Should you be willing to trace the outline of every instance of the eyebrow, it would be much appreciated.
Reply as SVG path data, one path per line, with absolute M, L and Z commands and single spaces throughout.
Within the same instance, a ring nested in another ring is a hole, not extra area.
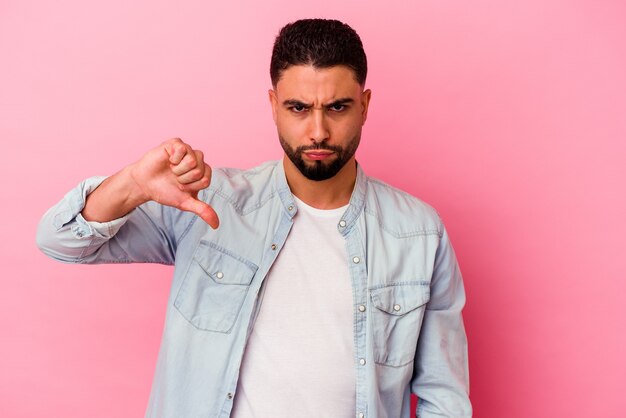
M 305 103 L 299 100 L 293 99 L 290 99 L 283 101 L 283 106 L 287 107 L 290 106 L 300 106 L 306 109 L 309 109 L 313 107 L 313 105 L 309 103 Z M 327 107 L 331 107 L 337 105 L 342 105 L 354 103 L 354 99 L 350 98 L 341 98 L 329 103 L 322 106 Z

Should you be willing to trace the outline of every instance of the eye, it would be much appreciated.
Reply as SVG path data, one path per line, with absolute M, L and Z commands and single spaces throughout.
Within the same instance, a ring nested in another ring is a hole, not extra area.
M 294 112 L 297 113 L 301 113 L 306 110 L 306 108 L 305 106 L 296 104 L 296 105 L 291 106 L 289 109 Z
M 333 104 L 328 108 L 335 112 L 340 112 L 345 110 L 347 106 L 343 104 Z

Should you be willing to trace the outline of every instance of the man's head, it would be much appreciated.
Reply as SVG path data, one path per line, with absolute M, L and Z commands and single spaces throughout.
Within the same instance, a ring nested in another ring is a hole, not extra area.
M 270 72 L 274 89 L 269 91 L 269 95 L 281 145 L 290 162 L 308 179 L 318 181 L 331 178 L 341 171 L 353 159 L 360 140 L 362 126 L 365 121 L 371 92 L 363 90 L 367 72 L 366 58 L 360 39 L 354 30 L 347 25 L 335 20 L 307 19 L 291 23 L 282 28 L 274 44 Z

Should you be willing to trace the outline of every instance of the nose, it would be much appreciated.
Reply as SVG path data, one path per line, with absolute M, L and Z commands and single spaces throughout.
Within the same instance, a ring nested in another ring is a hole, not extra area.
M 321 143 L 327 140 L 329 136 L 329 132 L 325 115 L 324 109 L 311 109 L 310 126 L 310 137 L 311 141 L 317 144 Z

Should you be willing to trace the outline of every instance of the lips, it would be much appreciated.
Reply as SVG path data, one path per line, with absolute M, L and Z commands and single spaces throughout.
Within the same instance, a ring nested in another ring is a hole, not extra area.
M 316 150 L 314 151 L 310 151 L 304 152 L 304 153 L 308 159 L 315 160 L 323 160 L 329 157 L 335 153 L 331 151 Z

